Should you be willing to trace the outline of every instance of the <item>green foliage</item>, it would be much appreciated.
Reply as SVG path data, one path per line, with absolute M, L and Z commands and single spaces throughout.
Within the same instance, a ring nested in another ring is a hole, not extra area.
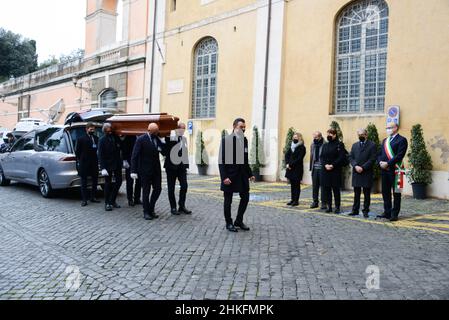
M 417 124 L 412 127 L 411 134 L 410 149 L 407 155 L 409 160 L 410 169 L 407 174 L 410 183 L 420 183 L 428 185 L 432 183 L 431 172 L 433 167 L 431 157 L 427 150 L 423 134 L 423 130 L 421 124 Z
M 221 138 L 224 138 L 229 135 L 228 131 L 225 129 L 223 129 L 221 133 Z
M 208 165 L 208 156 L 206 151 L 204 142 L 203 138 L 203 134 L 202 131 L 199 131 L 196 138 L 196 144 L 195 161 L 198 166 L 204 166 Z
M 53 55 L 48 59 L 43 62 L 38 66 L 38 70 L 44 69 L 50 66 L 58 64 L 67 63 L 74 60 L 81 59 L 84 57 L 84 50 L 82 49 L 77 49 L 66 55 L 62 55 L 61 54 L 59 58 L 57 58 Z
M 381 147 L 381 145 L 377 128 L 374 123 L 369 123 L 368 127 L 367 125 L 368 140 L 372 141 L 376 146 L 376 154 L 380 151 Z M 381 174 L 379 166 L 375 165 L 373 169 L 374 171 L 374 179 L 377 180 L 380 178 L 380 174 Z
M 37 67 L 36 41 L 24 38 L 20 34 L 16 34 L 10 31 L 0 28 L 0 82 L 6 81 L 11 77 L 18 77 L 36 71 Z
M 330 128 L 336 130 L 337 132 L 337 138 L 341 141 L 343 141 L 343 134 L 339 124 L 337 121 L 332 121 L 330 125 Z
M 288 151 L 290 148 L 294 133 L 296 132 L 294 128 L 292 127 L 291 126 L 288 130 L 287 134 L 283 151 L 282 168 L 285 169 L 286 167 L 285 159 L 285 155 Z
M 250 159 L 249 161 L 251 165 L 251 168 L 254 173 L 258 173 L 260 172 L 260 168 L 264 167 L 265 161 L 263 145 L 263 142 L 260 136 L 257 126 L 253 126 L 253 133 L 251 145 L 250 155 Z

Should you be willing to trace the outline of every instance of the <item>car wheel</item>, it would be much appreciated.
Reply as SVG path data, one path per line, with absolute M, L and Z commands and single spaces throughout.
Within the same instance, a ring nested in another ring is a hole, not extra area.
M 5 178 L 3 170 L 1 166 L 0 167 L 0 186 L 7 186 L 9 185 L 11 181 L 10 180 Z
M 41 169 L 39 172 L 38 177 L 39 191 L 40 189 L 41 195 L 45 198 L 51 198 L 53 195 L 53 191 L 48 175 L 44 169 Z

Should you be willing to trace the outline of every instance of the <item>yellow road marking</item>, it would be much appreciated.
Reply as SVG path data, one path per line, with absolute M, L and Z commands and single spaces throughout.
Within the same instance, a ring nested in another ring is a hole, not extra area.
M 428 231 L 441 234 L 449 234 L 449 231 L 437 229 L 434 228 L 449 228 L 449 226 L 440 224 L 424 223 L 414 223 L 408 219 L 401 220 L 394 222 L 384 222 L 380 221 L 363 219 L 342 215 L 332 215 L 311 209 L 298 209 L 285 207 L 285 200 L 280 199 L 274 200 L 259 202 L 254 202 L 250 204 L 254 206 L 267 207 L 291 212 L 307 214 L 312 214 L 331 218 L 351 220 L 363 223 L 386 226 L 390 228 L 402 228 L 419 230 Z M 222 192 L 214 190 L 214 191 L 198 189 L 189 190 L 194 194 L 205 195 L 222 201 Z M 421 216 L 417 217 L 413 217 L 413 219 L 419 218 L 424 219 L 429 216 Z

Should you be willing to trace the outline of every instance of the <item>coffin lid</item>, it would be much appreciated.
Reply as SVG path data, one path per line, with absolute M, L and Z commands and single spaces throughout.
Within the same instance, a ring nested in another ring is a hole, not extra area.
M 176 129 L 178 124 L 179 118 L 165 113 L 153 113 L 149 114 L 122 114 L 113 116 L 106 120 L 112 124 L 113 132 L 118 135 L 139 135 L 144 134 L 148 132 L 148 125 L 153 122 L 158 124 L 160 129 L 160 137 L 169 136 L 171 131 Z

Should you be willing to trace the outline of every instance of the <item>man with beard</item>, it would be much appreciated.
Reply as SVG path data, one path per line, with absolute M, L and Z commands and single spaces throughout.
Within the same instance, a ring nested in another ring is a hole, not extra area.
M 233 122 L 233 133 L 223 138 L 220 147 L 219 164 L 219 168 L 221 180 L 221 189 L 224 193 L 224 213 L 226 224 L 226 229 L 232 232 L 238 232 L 236 227 L 246 231 L 251 229 L 243 223 L 243 219 L 249 200 L 249 181 L 256 181 L 249 165 L 248 156 L 248 141 L 244 135 L 246 127 L 245 120 L 240 117 Z M 234 193 L 239 193 L 240 197 L 240 202 L 236 219 L 234 223 L 232 222 L 231 208 L 233 196 Z
M 86 126 L 86 132 L 87 134 L 77 139 L 75 152 L 76 156 L 78 173 L 81 179 L 81 189 L 82 201 L 81 206 L 87 206 L 87 201 L 89 196 L 87 188 L 88 178 L 91 177 L 92 181 L 92 189 L 90 195 L 90 201 L 94 203 L 99 203 L 100 201 L 96 199 L 96 195 L 98 180 L 98 159 L 97 155 L 98 143 L 98 138 L 95 134 L 96 129 L 94 123 L 88 123 Z

